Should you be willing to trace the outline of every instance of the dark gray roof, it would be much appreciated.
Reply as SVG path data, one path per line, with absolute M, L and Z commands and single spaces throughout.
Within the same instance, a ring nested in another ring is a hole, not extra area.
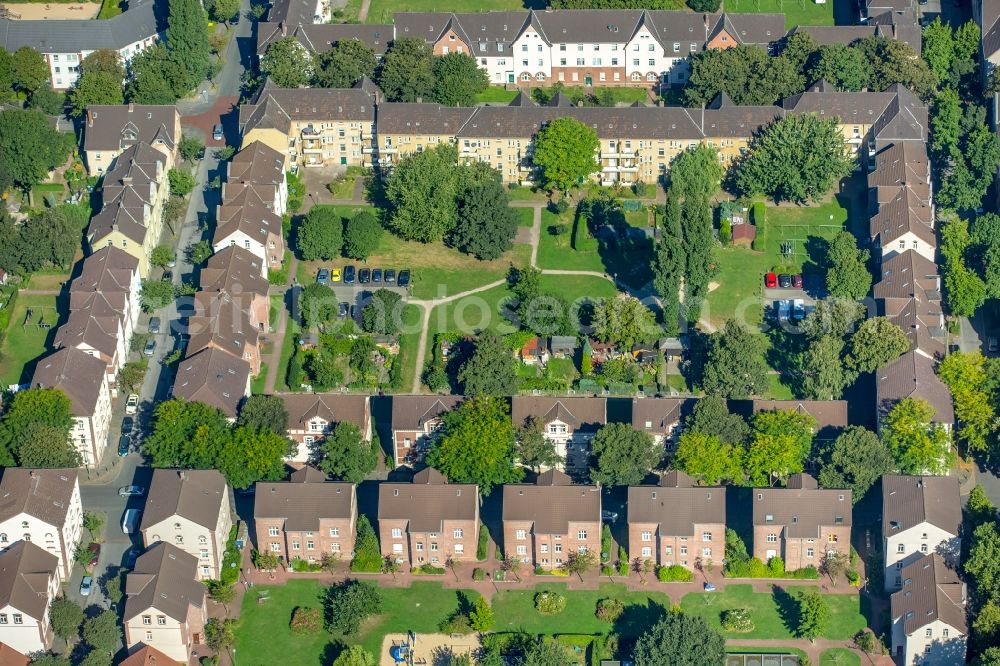
M 962 505 L 957 477 L 945 476 L 922 476 L 886 475 L 882 477 L 883 519 L 883 536 L 887 538 L 898 534 L 924 522 L 928 522 L 948 533 L 956 536 L 960 533 L 962 524 Z
M 654 434 L 664 434 L 667 429 L 680 421 L 685 400 L 672 398 L 632 398 L 632 425 L 635 429 Z
M 77 469 L 34 469 L 10 467 L 4 469 L 0 485 L 0 521 L 5 521 L 24 512 L 58 528 L 65 524 L 70 503 L 77 485 L 78 473 Z
M 921 294 L 929 301 L 941 301 L 939 268 L 935 263 L 913 250 L 908 250 L 881 261 L 881 279 L 875 284 L 873 293 L 875 298 L 911 298 Z
M 392 397 L 391 417 L 393 430 L 421 430 L 429 420 L 440 418 L 443 414 L 457 407 L 462 401 L 464 397 L 451 395 L 441 396 L 419 395 L 396 395 Z
M 29 541 L 19 540 L 0 554 L 0 607 L 10 606 L 32 618 L 40 621 L 44 618 L 49 601 L 48 588 L 50 579 L 55 576 L 58 564 L 57 557 Z
M 289 531 L 318 531 L 322 519 L 351 519 L 353 515 L 355 486 L 349 483 L 293 483 L 289 482 L 275 483 L 257 482 L 254 498 L 254 518 L 284 518 L 284 530 Z
M 81 268 L 80 273 L 72 282 L 70 288 L 71 293 L 99 291 L 104 292 L 129 293 L 132 286 L 132 279 L 138 271 L 139 259 L 119 248 L 105 246 L 84 258 L 79 264 Z
M 225 478 L 216 470 L 196 470 L 156 469 L 153 473 L 141 521 L 141 529 L 146 530 L 154 525 L 174 516 L 180 516 L 209 529 L 216 529 L 221 512 L 229 510 Z
M 789 479 L 788 488 L 753 488 L 753 525 L 758 526 L 774 525 L 783 527 L 787 536 L 791 538 L 818 538 L 821 526 L 852 526 L 852 491 L 845 489 L 818 489 L 813 478 L 801 473 Z
M 185 352 L 192 355 L 204 349 L 212 347 L 226 351 L 239 359 L 243 359 L 247 347 L 257 347 L 259 340 L 259 331 L 251 322 L 248 314 L 240 300 L 234 299 L 227 293 L 206 291 L 197 293 L 195 297 L 195 311 L 199 314 L 189 317 L 188 330 L 191 337 Z
M 125 595 L 124 618 L 126 622 L 152 608 L 181 623 L 187 622 L 190 607 L 204 608 L 206 601 L 206 587 L 197 580 L 198 559 L 167 542 L 159 541 L 153 545 L 136 560 L 134 568 L 125 578 Z
M 374 121 L 374 105 L 370 95 L 362 89 L 332 89 L 280 88 L 268 80 L 255 97 L 253 103 L 240 105 L 239 120 L 241 132 L 256 128 L 273 128 L 288 132 L 292 118 L 298 121 L 327 121 L 331 120 L 369 122 Z
M 480 106 L 457 134 L 461 137 L 512 137 L 521 138 L 533 136 L 548 122 L 566 116 L 573 117 L 594 129 L 600 138 L 647 137 L 678 139 L 701 139 L 703 134 L 699 126 L 686 109 L 674 107 L 621 107 L 617 108 L 597 107 L 547 106 L 543 107 L 511 106 Z M 379 124 L 380 132 L 382 119 L 380 113 Z
M 31 380 L 31 386 L 36 387 L 60 389 L 69 397 L 72 404 L 72 411 L 75 416 L 86 417 L 93 415 L 104 384 L 106 380 L 107 363 L 75 347 L 59 349 L 38 362 Z
M 250 368 L 248 362 L 216 349 L 210 347 L 180 361 L 172 391 L 173 397 L 180 397 L 188 400 L 204 402 L 218 408 L 229 418 L 236 418 L 238 406 L 247 393 Z
M 906 398 L 922 399 L 929 403 L 935 412 L 932 422 L 950 424 L 954 422 L 954 413 L 951 393 L 947 386 L 936 375 L 934 360 L 917 351 L 910 351 L 899 358 L 876 371 L 877 402 L 880 415 L 888 413 L 896 403 Z
M 442 106 L 437 104 L 419 103 L 385 103 L 378 106 L 377 128 L 380 134 L 434 135 L 438 134 L 457 135 L 477 109 L 471 108 Z
M 910 636 L 932 622 L 940 621 L 958 630 L 963 636 L 968 634 L 966 612 L 967 590 L 958 573 L 944 558 L 935 553 L 927 555 L 904 567 L 899 574 L 903 582 L 902 588 L 891 595 L 891 607 L 893 622 L 902 619 L 904 634 Z M 956 660 L 963 661 L 964 654 Z
M 977 3 L 981 8 L 981 42 L 984 55 L 987 59 L 996 53 L 1000 48 L 1000 0 L 981 0 L 981 3 Z
M 102 20 L 14 20 L 0 19 L 0 45 L 10 53 L 24 46 L 31 47 L 42 53 L 70 53 L 108 48 L 117 50 L 166 32 L 167 0 L 131 0 L 127 11 L 110 19 Z
M 304 47 L 316 53 L 323 53 L 331 49 L 334 43 L 356 39 L 371 47 L 377 56 L 383 56 L 393 37 L 393 26 L 382 24 L 304 23 L 292 25 L 268 22 L 258 23 L 257 54 L 262 56 L 270 44 L 291 34 Z
M 588 522 L 600 524 L 601 518 L 601 489 L 595 485 L 573 485 L 568 476 L 557 470 L 551 470 L 539 476 L 536 484 L 512 484 L 503 486 L 503 499 L 502 520 L 507 521 L 527 521 L 533 523 L 533 533 L 567 535 L 570 522 Z
M 87 122 L 84 131 L 84 151 L 122 150 L 138 142 L 144 142 L 154 146 L 161 142 L 172 150 L 180 140 L 180 136 L 174 133 L 178 111 L 174 105 L 155 105 L 124 104 L 120 105 L 88 105 L 86 116 Z
M 478 508 L 478 487 L 473 484 L 448 484 L 442 475 L 434 470 L 424 471 L 416 475 L 412 483 L 383 483 L 379 485 L 378 520 L 408 520 L 410 532 L 440 532 L 444 520 L 475 520 Z
M 633 486 L 628 488 L 628 521 L 630 525 L 642 523 L 659 525 L 659 535 L 680 536 L 693 536 L 695 524 L 725 524 L 726 515 L 725 504 L 725 487 L 694 487 L 687 484 L 674 487 L 661 485 L 654 486 Z
M 515 425 L 520 426 L 531 416 L 539 417 L 544 424 L 557 420 L 569 425 L 573 430 L 596 431 L 607 423 L 606 399 L 602 397 L 570 397 L 558 398 L 538 396 L 513 396 L 512 401 L 512 418 Z
M 315 0 L 274 0 L 268 12 L 268 21 L 275 23 L 285 23 L 289 25 L 310 24 L 314 23 L 316 4 Z

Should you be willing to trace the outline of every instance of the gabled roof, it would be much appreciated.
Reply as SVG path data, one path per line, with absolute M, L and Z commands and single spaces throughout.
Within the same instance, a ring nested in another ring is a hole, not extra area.
M 936 359 L 943 359 L 945 354 L 943 318 L 943 311 L 940 300 L 929 301 L 922 294 L 909 298 L 897 298 L 881 299 L 876 302 L 879 312 L 902 330 L 910 340 L 911 348 L 926 356 Z
M 279 186 L 285 181 L 284 164 L 284 155 L 260 141 L 254 141 L 248 146 L 234 155 L 226 168 L 226 183 L 243 183 Z
M 564 535 L 569 534 L 569 523 L 590 523 L 599 525 L 601 520 L 601 489 L 595 485 L 574 485 L 566 474 L 557 470 L 551 470 L 538 477 L 536 484 L 508 484 L 503 487 L 503 504 L 502 515 L 503 521 L 532 522 L 532 533 Z
M 357 426 L 363 434 L 369 432 L 369 396 L 357 394 L 325 393 L 315 394 L 290 393 L 277 395 L 283 402 L 288 413 L 288 421 L 290 428 L 308 430 L 308 423 L 316 417 L 328 423 L 350 422 Z
M 261 274 L 261 259 L 245 248 L 233 245 L 222 249 L 212 255 L 200 274 L 200 284 L 203 291 L 211 290 L 219 292 L 224 291 L 235 297 L 245 293 L 266 297 L 268 293 L 269 283 Z
M 878 211 L 870 220 L 870 235 L 882 247 L 887 247 L 907 233 L 911 233 L 931 246 L 936 246 L 936 238 L 932 226 L 933 220 L 933 209 L 928 203 L 922 200 L 909 188 L 903 188 L 895 198 L 888 202 L 879 205 Z
M 815 479 L 805 473 L 790 476 L 787 488 L 753 488 L 753 526 L 773 525 L 783 527 L 787 536 L 793 538 L 818 538 L 821 527 L 852 526 L 852 506 L 851 491 L 847 489 L 818 489 Z
M 105 293 L 112 292 L 129 293 L 133 286 L 133 279 L 138 273 L 139 259 L 119 248 L 105 246 L 86 256 L 80 263 L 80 274 L 71 282 L 70 289 L 71 293 L 100 291 Z
M 188 400 L 204 402 L 218 408 L 229 418 L 235 418 L 242 399 L 247 395 L 250 367 L 246 361 L 214 348 L 208 348 L 182 360 L 178 368 L 172 391 L 173 397 L 180 397 Z
M 125 598 L 123 618 L 126 623 L 152 608 L 180 623 L 186 623 L 191 607 L 206 608 L 206 587 L 197 580 L 198 561 L 196 557 L 167 542 L 159 541 L 138 557 L 132 571 L 126 575 L 124 588 Z
M 785 35 L 785 14 L 731 13 L 724 13 L 720 15 L 706 15 L 706 24 L 708 28 L 708 42 L 723 30 L 744 45 L 759 45 L 764 46 L 782 39 Z
M 140 141 L 152 145 L 162 142 L 171 151 L 181 139 L 175 130 L 178 111 L 174 105 L 152 105 L 124 104 L 122 105 L 88 105 L 86 116 L 87 121 L 84 133 L 84 151 L 121 150 Z M 92 26 L 99 22 L 87 21 L 88 25 Z M 45 22 L 51 27 L 54 22 Z
M 223 476 L 216 470 L 197 470 L 155 469 L 153 473 L 142 517 L 141 527 L 143 531 L 173 517 L 181 517 L 209 529 L 215 529 L 222 511 L 229 511 L 227 485 Z
M 311 51 L 321 54 L 331 49 L 335 43 L 355 39 L 372 48 L 377 57 L 384 55 L 393 37 L 393 26 L 384 24 L 313 23 L 311 21 L 300 24 L 296 23 L 262 22 L 258 24 L 257 47 L 257 55 L 263 55 L 270 44 L 289 35 L 295 37 L 300 44 Z
M 294 483 L 325 483 L 328 479 L 325 473 L 310 465 L 305 465 L 289 475 L 289 482 Z
M 933 622 L 940 621 L 958 631 L 963 637 L 969 633 L 966 614 L 967 590 L 957 571 L 939 554 L 929 554 L 904 567 L 899 574 L 903 582 L 902 588 L 891 595 L 891 608 L 893 621 L 903 620 L 903 634 L 911 636 Z M 959 662 L 963 661 L 964 654 L 957 658 Z
M 606 399 L 601 397 L 575 397 L 557 398 L 538 396 L 513 396 L 512 401 L 512 418 L 515 425 L 520 426 L 531 416 L 539 417 L 546 424 L 556 420 L 566 424 L 575 430 L 597 430 L 607 423 Z
M 14 467 L 6 467 L 0 480 L 0 522 L 24 513 L 59 528 L 64 526 L 71 501 L 78 485 L 78 471 L 74 469 L 33 469 Z
M 890 474 L 882 476 L 882 499 L 883 537 L 888 538 L 926 522 L 954 536 L 959 536 L 962 525 L 962 504 L 957 477 L 945 476 L 911 476 Z
M 280 88 L 272 83 L 264 85 L 254 99 L 253 103 L 241 105 L 239 115 L 241 133 L 256 128 L 274 128 L 286 132 L 290 129 L 291 119 L 302 122 L 331 120 L 369 122 L 374 121 L 374 104 L 369 94 L 360 89 L 338 89 Z
M 213 244 L 218 244 L 237 233 L 242 233 L 266 246 L 268 235 L 281 236 L 281 218 L 266 201 L 262 200 L 256 191 L 248 188 L 241 191 L 237 196 L 229 198 L 217 209 L 218 224 L 213 237 Z
M 54 348 L 77 347 L 82 344 L 90 347 L 109 357 L 115 357 L 118 348 L 119 337 L 122 333 L 121 328 L 121 318 L 117 316 L 94 316 L 90 312 L 79 310 L 71 310 L 68 320 L 57 329 L 53 344 Z
M 391 416 L 393 430 L 422 430 L 429 420 L 439 419 L 444 413 L 450 411 L 459 405 L 464 400 L 462 396 L 447 395 L 443 396 L 417 395 L 394 395 L 392 399 Z
M 38 361 L 30 383 L 31 387 L 52 388 L 61 390 L 70 398 L 73 415 L 79 417 L 89 417 L 94 415 L 99 398 L 106 381 L 107 363 L 75 347 L 60 349 Z
M 326 482 L 318 483 L 295 483 L 287 482 L 273 483 L 257 482 L 254 498 L 254 519 L 283 519 L 285 531 L 318 531 L 322 520 L 350 520 L 354 517 L 355 498 L 355 484 Z
M 752 414 L 772 410 L 793 411 L 800 414 L 807 414 L 816 420 L 816 431 L 819 432 L 827 428 L 836 429 L 846 428 L 848 424 L 848 403 L 844 400 L 773 400 L 753 399 L 752 404 Z
M 0 662 L 6 666 L 29 666 L 30 661 L 28 657 L 19 652 L 5 643 L 0 642 Z
M 186 352 L 192 355 L 204 349 L 212 347 L 223 350 L 242 360 L 247 347 L 257 347 L 259 340 L 259 333 L 257 327 L 253 326 L 247 312 L 240 301 L 232 298 L 225 292 L 198 292 L 195 297 L 195 311 L 199 314 L 189 317 L 188 330 L 191 336 Z
M 921 295 L 929 302 L 941 301 L 939 270 L 937 264 L 911 249 L 881 261 L 881 275 L 879 281 L 874 284 L 873 294 L 876 299 L 893 298 L 910 298 Z
M 917 398 L 927 401 L 935 411 L 931 422 L 949 424 L 954 423 L 954 413 L 951 393 L 948 388 L 938 377 L 935 371 L 935 361 L 916 351 L 912 350 L 876 371 L 877 406 L 880 414 L 887 414 L 895 404 L 906 398 Z
M 49 603 L 48 589 L 50 580 L 56 575 L 58 563 L 57 557 L 29 541 L 19 540 L 0 554 L 0 607 L 12 606 L 34 620 L 43 620 Z
M 478 487 L 473 484 L 448 484 L 437 470 L 425 471 L 415 475 L 412 483 L 383 483 L 379 485 L 378 520 L 405 520 L 409 522 L 409 532 L 440 532 L 445 520 L 475 520 L 478 512 Z
M 172 659 L 152 646 L 142 644 L 141 648 L 129 656 L 118 665 L 120 666 L 175 666 L 180 663 Z
M 472 108 L 443 106 L 430 103 L 384 103 L 379 106 L 377 126 L 379 134 L 430 135 L 437 135 L 441 134 L 453 136 L 457 135 L 476 110 Z
M 630 525 L 645 523 L 657 524 L 659 536 L 694 536 L 696 524 L 725 524 L 725 487 L 695 487 L 688 476 L 684 475 L 680 479 L 676 479 L 667 486 L 663 480 L 658 486 L 632 486 L 628 488 L 628 521 Z M 678 472 L 675 477 L 682 476 Z
M 635 429 L 654 434 L 663 434 L 681 420 L 683 406 L 685 402 L 683 399 L 667 398 L 632 398 L 632 425 Z
M 42 53 L 71 53 L 108 48 L 119 50 L 153 37 L 166 31 L 167 2 L 160 0 L 132 0 L 128 5 L 128 10 L 114 17 L 97 21 L 77 19 L 61 20 L 14 20 L 0 19 L 0 46 L 11 53 L 22 47 L 30 47 Z
M 151 211 L 147 204 L 130 205 L 128 201 L 116 200 L 105 203 L 100 212 L 93 216 L 88 227 L 87 235 L 91 248 L 99 246 L 108 235 L 116 231 L 121 233 L 127 238 L 140 246 L 144 245 L 147 231 L 146 218 Z

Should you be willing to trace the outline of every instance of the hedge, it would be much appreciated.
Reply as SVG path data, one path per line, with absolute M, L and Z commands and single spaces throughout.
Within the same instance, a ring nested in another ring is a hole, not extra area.
M 476 556 L 478 561 L 484 561 L 487 559 L 490 534 L 486 524 L 481 524 L 479 532 Z
M 657 577 L 660 582 L 691 582 L 693 579 L 693 573 L 681 565 L 673 565 L 669 566 L 660 566 L 657 570 Z
M 355 555 L 350 567 L 351 572 L 363 572 L 376 573 L 382 571 L 382 558 L 377 537 L 366 515 L 362 515 L 357 518 L 355 549 Z
M 756 229 L 756 235 L 751 246 L 755 251 L 764 251 L 766 248 L 767 228 L 766 221 L 766 208 L 764 202 L 756 202 L 752 204 L 751 213 L 751 217 Z

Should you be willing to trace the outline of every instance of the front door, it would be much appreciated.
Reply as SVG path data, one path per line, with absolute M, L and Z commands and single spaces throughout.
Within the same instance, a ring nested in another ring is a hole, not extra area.
M 585 86 L 591 87 L 593 84 L 592 76 L 586 76 L 585 79 Z
M 347 158 L 346 156 L 342 156 L 340 159 L 340 164 L 342 165 L 346 165 L 347 163 Z
M 513 73 L 511 72 L 507 74 L 507 82 L 509 83 L 513 83 L 515 82 L 515 78 Z

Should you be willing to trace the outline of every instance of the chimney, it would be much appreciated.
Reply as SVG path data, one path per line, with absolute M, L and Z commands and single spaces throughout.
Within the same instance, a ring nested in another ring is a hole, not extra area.
M 417 102 L 415 103 L 422 103 L 422 97 L 418 96 L 415 101 Z
M 130 114 L 134 112 L 134 103 L 130 102 L 128 105 L 128 110 Z
M 280 30 L 282 37 L 288 36 L 287 35 L 287 26 L 285 22 L 281 22 L 279 25 Z
M 94 118 L 96 114 L 95 112 L 92 112 L 88 113 L 88 124 L 87 122 L 88 127 L 93 127 L 93 124 Z
M 185 470 L 178 470 L 178 476 L 181 481 L 183 481 L 187 480 L 187 475 Z

